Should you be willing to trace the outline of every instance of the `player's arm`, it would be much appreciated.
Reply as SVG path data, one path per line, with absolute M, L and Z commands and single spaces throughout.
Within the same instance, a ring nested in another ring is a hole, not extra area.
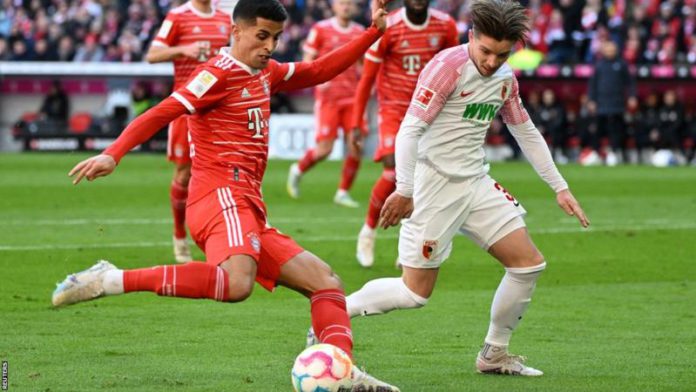
M 76 176 L 72 184 L 77 184 L 85 177 L 89 180 L 108 175 L 112 172 L 120 161 L 130 150 L 148 140 L 162 128 L 178 117 L 184 114 L 192 114 L 213 106 L 227 95 L 223 71 L 209 64 L 205 64 L 198 67 L 189 81 L 170 96 L 131 122 L 112 145 L 111 145 L 101 154 L 78 163 L 69 173 L 69 176 Z
M 370 27 L 361 36 L 315 60 L 310 62 L 289 63 L 287 72 L 280 80 L 275 83 L 274 91 L 285 91 L 301 89 L 310 87 L 327 82 L 337 76 L 359 60 L 359 59 L 372 43 L 376 41 L 383 33 L 375 27 Z
M 149 63 L 153 63 L 168 62 L 180 57 L 187 57 L 197 59 L 205 48 L 198 42 L 187 45 L 170 47 L 168 46 L 161 46 L 155 43 L 159 41 L 154 41 L 146 53 L 146 61 Z
M 315 25 L 310 31 L 305 42 L 302 47 L 303 51 L 303 62 L 310 62 L 316 59 L 318 54 L 319 48 L 321 44 L 321 36 L 318 29 Z
M 186 108 L 174 98 L 170 96 L 132 121 L 115 141 L 101 154 L 87 159 L 79 163 L 69 172 L 69 176 L 76 176 L 72 184 L 78 184 L 84 178 L 91 181 L 99 177 L 107 176 L 113 171 L 120 160 L 128 151 L 150 139 L 155 134 L 166 125 L 181 115 L 186 113 Z
M 158 33 L 153 40 L 146 54 L 145 58 L 147 62 L 152 63 L 166 62 L 171 61 L 179 57 L 183 57 L 198 58 L 201 53 L 202 48 L 198 42 L 187 45 L 177 45 L 178 39 L 179 23 L 176 15 L 169 13 L 163 22 Z
M 373 24 L 357 38 L 313 61 L 306 63 L 302 62 L 284 64 L 283 72 L 273 83 L 273 92 L 286 91 L 306 88 L 327 82 L 337 76 L 359 60 L 371 45 L 381 37 L 386 27 L 386 17 L 387 13 L 383 8 L 387 1 L 381 0 L 373 0 L 371 3 Z
M 558 205 L 569 215 L 576 216 L 583 227 L 587 227 L 590 223 L 581 207 L 570 191 L 567 183 L 558 170 L 552 158 L 551 153 L 543 137 L 531 120 L 527 112 L 522 105 L 519 95 L 519 87 L 517 81 L 513 76 L 513 84 L 511 93 L 501 109 L 501 115 L 511 133 L 518 143 L 523 153 L 540 177 L 556 192 Z
M 413 203 L 412 198 L 414 186 L 414 175 L 417 157 L 417 147 L 419 139 L 430 126 L 442 110 L 448 98 L 454 90 L 460 75 L 455 68 L 449 66 L 444 62 L 435 59 L 428 63 L 421 74 L 408 110 L 397 134 L 395 145 L 396 175 L 396 191 L 388 197 L 381 211 L 380 225 L 385 229 L 398 224 L 400 220 L 409 216 L 413 209 Z

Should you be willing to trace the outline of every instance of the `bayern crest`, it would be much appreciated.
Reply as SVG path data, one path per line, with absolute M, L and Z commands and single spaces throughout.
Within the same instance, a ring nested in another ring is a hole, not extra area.
M 251 232 L 247 235 L 249 239 L 250 243 L 255 252 L 260 252 L 260 249 L 261 245 L 260 240 L 256 233 Z
M 438 47 L 440 43 L 440 36 L 436 36 L 438 35 L 434 36 L 430 36 L 429 41 L 430 46 L 433 47 Z

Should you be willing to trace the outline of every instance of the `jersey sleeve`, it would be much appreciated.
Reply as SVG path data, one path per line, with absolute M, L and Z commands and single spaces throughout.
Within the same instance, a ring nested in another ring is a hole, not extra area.
M 514 74 L 512 77 L 512 83 L 510 95 L 508 97 L 505 101 L 500 111 L 501 116 L 504 122 L 509 125 L 519 125 L 524 123 L 530 119 L 530 118 L 525 108 L 523 107 L 519 93 L 519 84 Z
M 456 87 L 458 79 L 460 75 L 458 70 L 452 65 L 438 59 L 434 59 L 426 65 L 421 74 L 409 107 L 407 114 L 430 125 L 444 107 L 449 97 Z
M 171 96 L 185 106 L 191 115 L 212 106 L 226 97 L 228 93 L 224 71 L 216 67 L 209 62 L 200 66 L 192 73 L 192 77 L 181 87 L 176 91 L 171 94 Z
M 273 61 L 269 64 L 270 77 L 272 85 L 272 92 L 288 91 L 310 87 L 323 83 L 335 77 L 357 62 L 367 49 L 383 35 L 376 27 L 371 27 L 356 38 L 336 49 L 310 62 L 280 63 Z
M 321 30 L 316 25 L 312 27 L 302 48 L 305 53 L 313 55 L 317 55 L 321 46 L 322 38 Z
M 168 13 L 152 43 L 153 46 L 157 46 L 166 47 L 176 46 L 178 42 L 178 35 L 179 23 L 177 23 L 177 19 L 176 14 Z
M 377 63 L 381 63 L 384 59 L 387 52 L 388 46 L 388 35 L 390 30 L 387 29 L 383 36 L 378 40 L 369 48 L 365 54 L 365 59 Z

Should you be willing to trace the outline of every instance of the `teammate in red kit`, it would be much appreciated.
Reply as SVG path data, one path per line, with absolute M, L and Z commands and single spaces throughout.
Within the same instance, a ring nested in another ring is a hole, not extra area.
M 341 282 L 328 265 L 268 224 L 266 208 L 261 193 L 261 184 L 268 158 L 268 121 L 270 114 L 270 95 L 276 92 L 310 87 L 328 81 L 352 65 L 381 35 L 386 26 L 386 14 L 381 1 L 372 3 L 373 25 L 357 38 L 326 56 L 309 63 L 279 63 L 271 59 L 288 15 L 278 0 L 240 0 L 234 10 L 232 32 L 234 44 L 194 71 L 192 78 L 165 100 L 133 121 L 116 141 L 100 155 L 78 163 L 70 173 L 78 184 L 83 177 L 90 180 L 110 174 L 126 153 L 155 134 L 163 126 L 186 112 L 192 115 L 189 120 L 191 143 L 192 171 L 187 208 L 187 220 L 193 238 L 206 254 L 206 261 L 133 270 L 120 270 L 104 260 L 89 269 L 67 277 L 54 291 L 52 301 L 55 306 L 67 305 L 104 296 L 143 291 L 155 292 L 159 295 L 189 298 L 204 298 L 228 302 L 244 301 L 251 293 L 255 280 L 269 291 L 277 285 L 285 286 L 310 298 L 313 327 L 322 342 L 336 346 L 352 356 L 352 334 Z M 354 391 L 398 391 L 398 389 L 373 378 L 354 366 L 352 374 Z
M 303 158 L 291 166 L 287 182 L 287 190 L 292 198 L 299 198 L 299 185 L 301 176 L 331 153 L 340 127 L 346 141 L 351 125 L 351 119 L 356 87 L 360 78 L 359 66 L 355 64 L 340 75 L 315 89 L 316 147 L 307 150 Z M 335 16 L 315 24 L 310 31 L 304 46 L 304 61 L 311 61 L 318 57 L 324 56 L 333 50 L 360 35 L 364 28 L 360 25 L 351 21 L 354 11 L 354 0 L 333 0 L 332 7 Z M 334 198 L 334 203 L 348 207 L 356 208 L 360 205 L 350 197 L 349 192 L 358 171 L 362 152 L 360 148 L 350 148 L 351 143 L 343 166 L 340 184 Z
M 229 44 L 231 19 L 229 14 L 216 10 L 211 4 L 211 0 L 192 0 L 169 11 L 147 53 L 146 60 L 151 63 L 155 63 L 172 61 L 174 65 L 174 90 L 179 89 L 189 78 L 196 67 L 216 54 L 219 49 Z M 169 125 L 168 133 L 167 158 L 175 164 L 175 170 L 170 190 L 170 197 L 174 221 L 174 253 L 176 261 L 182 263 L 192 261 L 191 253 L 186 239 L 185 212 L 189 181 L 191 174 L 191 160 L 189 156 L 188 131 L 188 115 L 183 115 L 173 120 Z
M 458 34 L 455 22 L 449 15 L 428 7 L 428 0 L 404 0 L 404 7 L 390 13 L 387 18 L 387 29 L 383 37 L 371 47 L 365 56 L 363 73 L 358 88 L 352 122 L 352 143 L 361 146 L 364 135 L 360 131 L 360 126 L 375 79 L 377 83 L 379 142 L 374 159 L 383 163 L 383 172 L 372 189 L 366 220 L 359 234 L 356 255 L 358 262 L 364 267 L 371 267 L 374 262 L 374 247 L 377 225 L 382 207 L 386 199 L 395 190 L 395 139 L 402 120 L 406 113 L 418 79 L 420 72 L 435 55 L 443 49 L 458 45 Z

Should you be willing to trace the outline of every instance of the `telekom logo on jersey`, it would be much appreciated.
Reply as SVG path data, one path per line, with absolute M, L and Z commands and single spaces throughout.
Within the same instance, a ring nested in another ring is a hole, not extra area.
M 417 75 L 419 70 L 421 69 L 421 60 L 420 55 L 405 55 L 402 61 L 403 67 L 406 71 L 406 74 L 411 75 Z
M 253 131 L 256 133 L 251 137 L 256 138 L 263 138 L 262 129 L 268 126 L 268 122 L 264 119 L 262 109 L 258 107 L 247 109 L 248 117 L 248 129 Z

